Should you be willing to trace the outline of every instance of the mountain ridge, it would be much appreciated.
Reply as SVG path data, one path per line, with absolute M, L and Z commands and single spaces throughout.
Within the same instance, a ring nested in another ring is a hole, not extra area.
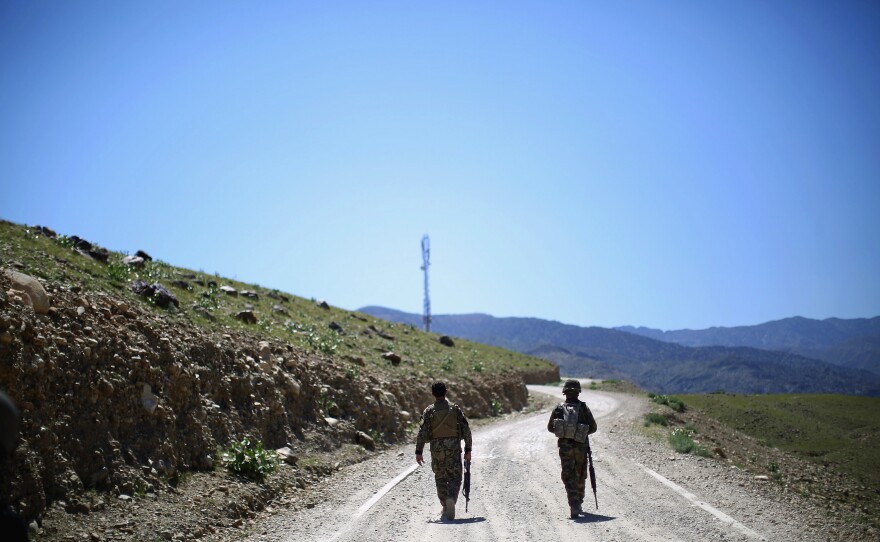
M 723 346 L 713 345 L 690 347 L 621 330 L 597 327 L 582 327 L 535 318 L 521 317 L 498 318 L 480 313 L 464 315 L 437 315 L 432 318 L 432 330 L 537 356 L 557 363 L 563 373 L 575 376 L 591 376 L 609 378 L 625 377 L 646 388 L 665 393 L 702 393 L 720 390 L 745 393 L 840 393 L 858 395 L 880 395 L 880 376 L 863 369 L 843 367 L 788 351 L 767 350 L 746 346 Z M 367 306 L 358 310 L 379 318 L 421 327 L 421 316 L 383 307 Z
M 655 339 L 693 347 L 700 346 L 741 346 L 790 352 L 845 367 L 868 370 L 880 375 L 880 317 L 851 319 L 831 318 L 819 320 L 796 316 L 749 326 L 721 327 L 716 326 L 699 330 L 686 329 L 665 331 L 646 327 L 622 326 L 613 328 L 623 331 Z

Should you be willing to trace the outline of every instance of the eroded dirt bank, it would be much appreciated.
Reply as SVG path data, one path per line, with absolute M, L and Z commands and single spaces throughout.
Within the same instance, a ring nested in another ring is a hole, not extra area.
M 362 371 L 354 377 L 339 362 L 275 340 L 265 341 L 256 333 L 232 330 L 209 332 L 112 295 L 90 293 L 68 285 L 45 284 L 53 304 L 48 315 L 38 315 L 9 289 L 9 282 L 0 275 L 0 384 L 22 410 L 21 440 L 13 460 L 3 465 L 0 505 L 9 506 L 38 528 L 50 508 L 85 518 L 103 513 L 111 499 L 131 501 L 174 495 L 181 480 L 217 476 L 218 452 L 244 435 L 262 440 L 268 449 L 288 446 L 304 458 L 323 453 L 339 455 L 341 464 L 362 459 L 376 441 L 399 442 L 430 397 L 425 375 L 415 370 L 404 376 L 389 376 Z M 523 408 L 528 399 L 522 373 L 503 374 L 482 374 L 450 382 L 461 400 L 469 405 L 471 417 Z M 285 486 L 304 486 L 335 468 L 336 461 L 320 461 L 302 467 L 290 478 L 247 490 L 235 497 L 235 480 L 204 491 L 210 495 L 227 497 L 216 515 L 216 523 L 233 522 L 257 509 Z M 211 534 L 204 525 L 178 534 L 187 540 Z M 122 526 L 118 535 L 130 540 L 139 529 Z M 44 539 L 74 536 L 73 533 L 44 533 Z M 93 539 L 112 539 L 113 534 L 83 533 Z

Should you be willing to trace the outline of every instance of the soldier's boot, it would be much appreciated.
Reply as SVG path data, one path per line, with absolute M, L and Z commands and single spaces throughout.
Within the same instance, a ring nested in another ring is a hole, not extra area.
M 451 497 L 447 497 L 445 505 L 445 515 L 447 519 L 451 520 L 455 519 L 455 508 L 456 500 Z
M 579 505 L 570 504 L 570 518 L 573 519 L 577 519 L 580 515 L 581 511 Z

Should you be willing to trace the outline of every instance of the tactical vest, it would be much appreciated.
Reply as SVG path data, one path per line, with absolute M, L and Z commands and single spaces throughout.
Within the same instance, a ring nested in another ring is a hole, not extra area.
M 559 438 L 565 438 L 572 439 L 580 443 L 586 442 L 589 432 L 589 425 L 578 422 L 581 403 L 563 403 L 560 405 L 563 409 L 563 418 L 553 420 L 553 432 Z
M 453 404 L 449 403 L 449 407 L 442 409 L 435 408 L 432 414 L 431 423 L 431 439 L 442 438 L 459 437 L 459 433 L 457 419 Z

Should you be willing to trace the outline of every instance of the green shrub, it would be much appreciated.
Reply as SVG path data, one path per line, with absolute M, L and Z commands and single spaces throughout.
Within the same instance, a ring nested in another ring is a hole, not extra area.
M 54 239 L 59 245 L 65 248 L 73 249 L 74 245 L 73 241 L 66 235 L 59 235 Z
M 321 334 L 314 326 L 301 324 L 292 321 L 288 321 L 284 324 L 287 331 L 296 336 L 309 347 L 315 351 L 330 355 L 334 354 L 337 350 L 342 341 L 336 332 Z
M 502 413 L 502 405 L 498 400 L 493 398 L 490 405 L 492 416 L 500 416 Z
M 777 462 L 770 462 L 768 465 L 768 469 L 771 474 L 771 476 L 774 480 L 779 481 L 782 479 L 782 473 L 779 466 Z
M 674 450 L 677 452 L 697 455 L 705 457 L 711 457 L 709 451 L 694 441 L 692 431 L 684 428 L 676 428 L 669 434 L 669 441 Z
M 216 285 L 213 283 L 208 286 L 207 290 L 201 293 L 196 299 L 197 304 L 204 308 L 212 311 L 220 308 L 221 303 L 220 302 L 219 290 Z
M 255 481 L 261 481 L 276 468 L 276 461 L 273 453 L 264 449 L 261 441 L 251 441 L 247 436 L 239 442 L 234 442 L 222 456 L 224 466 L 230 471 Z
M 341 341 L 335 333 L 323 335 L 316 332 L 312 332 L 307 335 L 307 339 L 309 346 L 318 351 L 328 355 L 335 353 Z
M 667 426 L 668 422 L 665 416 L 659 413 L 652 412 L 645 415 L 645 426 L 648 426 L 652 424 L 655 424 L 663 426 Z
M 172 270 L 168 264 L 158 260 L 145 262 L 142 270 L 138 273 L 140 278 L 148 281 L 149 282 L 159 282 L 164 280 L 168 280 L 173 278 Z
M 659 404 L 668 406 L 674 410 L 678 412 L 683 412 L 686 408 L 686 407 L 683 401 L 677 397 L 664 395 L 655 395 L 649 393 L 649 397 L 655 402 Z
M 108 279 L 113 283 L 119 285 L 126 283 L 132 275 L 130 267 L 118 260 L 109 263 L 106 269 Z
M 320 409 L 324 416 L 329 416 L 330 410 L 336 410 L 339 406 L 329 396 L 327 388 L 322 387 L 319 392 L 318 405 Z

